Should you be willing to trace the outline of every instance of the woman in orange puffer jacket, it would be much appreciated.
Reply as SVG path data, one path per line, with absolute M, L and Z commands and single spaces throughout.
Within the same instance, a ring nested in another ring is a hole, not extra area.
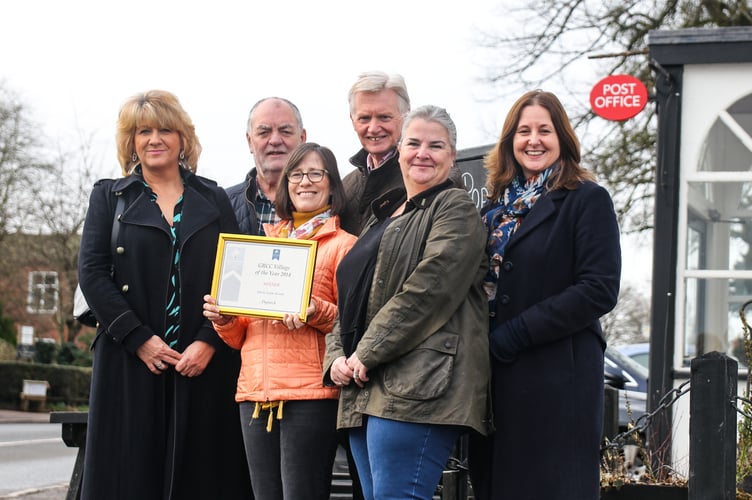
M 339 263 L 357 239 L 339 227 L 339 213 L 344 205 L 344 193 L 335 157 L 329 149 L 313 143 L 304 143 L 293 151 L 284 169 L 276 195 L 275 210 L 282 221 L 264 227 L 266 236 L 316 240 L 317 248 L 311 300 L 304 324 L 297 315 L 288 314 L 281 320 L 220 315 L 213 296 L 205 296 L 204 315 L 212 321 L 217 332 L 228 345 L 241 351 L 242 365 L 237 385 L 236 400 L 239 404 L 245 444 L 253 491 L 256 500 L 302 499 L 325 500 L 329 498 L 333 463 L 337 446 L 336 418 L 339 392 L 337 387 L 323 385 L 321 376 L 326 334 L 331 331 L 337 312 L 337 290 L 335 272 Z

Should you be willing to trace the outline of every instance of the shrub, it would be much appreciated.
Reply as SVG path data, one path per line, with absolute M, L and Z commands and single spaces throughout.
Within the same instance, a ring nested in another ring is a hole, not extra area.
M 10 343 L 5 340 L 0 338 L 0 361 L 10 361 L 15 360 L 17 355 L 16 352 L 16 348 Z
M 59 347 L 57 343 L 44 340 L 40 340 L 34 343 L 34 355 L 33 360 L 38 363 L 50 364 L 56 360 Z
M 61 345 L 59 350 L 57 353 L 56 362 L 61 365 L 88 366 L 92 366 L 92 356 L 90 352 L 81 350 L 74 342 L 66 342 Z

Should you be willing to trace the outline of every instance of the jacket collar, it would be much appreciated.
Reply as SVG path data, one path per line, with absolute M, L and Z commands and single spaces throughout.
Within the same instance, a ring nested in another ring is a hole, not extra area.
M 525 218 L 524 223 L 521 224 L 509 242 L 508 247 L 514 246 L 521 240 L 533 231 L 533 229 L 554 215 L 561 205 L 562 200 L 566 198 L 570 191 L 563 189 L 557 189 L 557 190 L 546 192 L 535 204 L 530 212 Z
M 394 150 L 394 154 L 383 164 L 380 167 L 373 170 L 369 173 L 368 171 L 367 164 L 368 153 L 363 147 L 354 155 L 349 160 L 349 162 L 365 175 L 369 175 L 379 171 L 386 166 L 394 163 L 398 164 L 399 156 L 399 152 L 395 146 Z
M 373 213 L 379 220 L 383 220 L 388 217 L 403 203 L 405 203 L 407 197 L 405 187 L 400 187 L 389 191 L 376 199 L 373 203 Z M 442 183 L 419 193 L 409 200 L 405 208 L 405 212 L 415 209 L 424 209 L 430 206 L 433 201 L 438 194 L 448 189 L 456 187 L 452 181 L 448 179 Z
M 116 193 L 121 192 L 126 190 L 135 184 L 141 184 L 143 181 L 143 176 L 137 173 L 134 173 L 128 176 L 119 178 L 112 183 L 111 190 Z M 207 180 L 199 177 L 192 172 L 186 169 L 180 168 L 180 174 L 185 184 L 193 187 L 197 187 L 203 183 L 201 182 Z
M 135 184 L 140 184 L 143 179 L 139 176 L 133 174 L 126 177 L 115 179 L 110 188 L 113 193 L 118 193 L 122 192 L 126 190 Z
M 245 180 L 246 185 L 250 186 L 253 185 L 255 186 L 257 171 L 256 167 L 253 167 L 247 174 Z
M 207 195 L 209 184 L 217 185 L 213 181 L 200 177 L 185 169 L 180 170 L 185 186 L 183 197 L 187 201 L 183 206 L 181 229 L 183 241 L 187 240 L 190 236 L 208 223 L 219 218 L 221 214 L 215 203 Z M 127 191 L 126 206 L 123 212 L 121 220 L 125 222 L 138 221 L 164 230 L 166 226 L 155 210 L 151 207 L 152 203 L 146 195 L 143 186 L 143 177 L 139 174 L 133 174 L 126 177 L 116 179 L 110 188 L 113 194 L 118 196 Z

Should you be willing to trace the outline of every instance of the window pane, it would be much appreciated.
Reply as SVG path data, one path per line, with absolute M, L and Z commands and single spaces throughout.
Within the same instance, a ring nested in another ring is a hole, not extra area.
M 54 313 L 57 309 L 58 283 L 58 277 L 56 272 L 31 272 L 29 276 L 29 287 L 27 309 L 29 313 L 46 314 Z
M 752 280 L 717 278 L 713 279 L 687 278 L 685 285 L 686 296 L 685 307 L 685 339 L 683 352 L 684 364 L 688 365 L 691 358 L 713 351 L 725 353 L 738 359 L 743 349 L 743 326 L 740 316 L 740 310 L 745 302 L 752 299 Z M 746 320 L 752 324 L 752 306 L 746 306 L 745 311 Z
M 752 134 L 752 95 L 747 95 L 719 114 L 707 135 L 704 143 L 698 168 L 701 171 L 735 171 L 746 172 L 752 170 L 752 151 L 743 141 L 748 141 Z
M 689 182 L 688 187 L 687 219 L 689 228 L 687 240 L 687 261 L 684 266 L 688 269 L 733 270 L 752 270 L 752 195 L 752 185 L 745 182 Z

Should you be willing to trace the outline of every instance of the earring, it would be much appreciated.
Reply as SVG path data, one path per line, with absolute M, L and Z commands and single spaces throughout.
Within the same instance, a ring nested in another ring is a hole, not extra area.
M 185 159 L 185 155 L 184 150 L 181 149 L 180 153 L 179 154 L 179 158 L 180 160 L 184 160 Z
M 138 160 L 138 157 L 136 153 L 134 152 L 133 151 L 132 157 L 132 161 L 135 162 Z

